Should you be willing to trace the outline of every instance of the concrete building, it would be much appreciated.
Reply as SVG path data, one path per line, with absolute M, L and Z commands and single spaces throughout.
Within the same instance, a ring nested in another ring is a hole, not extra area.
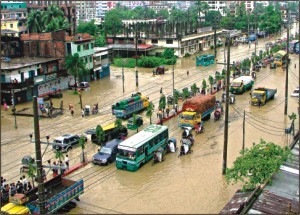
M 226 1 L 204 1 L 209 5 L 210 9 L 208 10 L 219 11 L 220 11 L 221 15 L 224 16 L 226 15 L 223 10 L 226 6 L 227 7 L 228 2 Z
M 96 18 L 96 10 L 97 6 L 96 5 L 96 1 L 76 1 L 76 16 L 77 20 L 88 21 L 90 21 Z
M 95 20 L 98 22 L 102 22 L 100 21 L 104 20 L 105 13 L 107 12 L 107 1 L 96 1 L 96 15 Z
M 102 78 L 110 75 L 110 69 L 109 65 L 110 61 L 109 56 L 110 56 L 111 48 L 107 47 L 95 47 L 94 50 L 94 56 L 93 54 L 94 62 L 94 70 L 93 68 L 94 74 L 94 80 L 100 79 Z

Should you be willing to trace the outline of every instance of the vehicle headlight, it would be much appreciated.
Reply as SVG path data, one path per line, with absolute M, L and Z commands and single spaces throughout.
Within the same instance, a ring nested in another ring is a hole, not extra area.
M 95 160 L 93 156 L 92 159 L 93 162 Z
M 102 161 L 104 164 L 107 160 L 106 159 L 102 159 Z

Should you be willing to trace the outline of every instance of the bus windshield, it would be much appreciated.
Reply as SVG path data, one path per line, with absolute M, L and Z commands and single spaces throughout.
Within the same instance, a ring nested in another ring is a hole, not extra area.
M 118 149 L 118 156 L 122 156 L 121 157 L 133 160 L 135 159 L 135 152 L 130 151 L 122 149 Z
M 231 86 L 233 87 L 237 87 L 241 86 L 241 83 L 239 82 L 232 82 Z

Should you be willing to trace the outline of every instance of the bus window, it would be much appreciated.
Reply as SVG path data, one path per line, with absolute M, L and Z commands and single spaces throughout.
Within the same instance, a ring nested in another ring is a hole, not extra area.
M 144 154 L 144 147 L 141 147 L 137 149 L 137 155 L 139 156 L 143 154 Z
M 150 140 L 150 144 L 149 142 L 150 148 L 154 147 L 155 143 L 154 140 Z

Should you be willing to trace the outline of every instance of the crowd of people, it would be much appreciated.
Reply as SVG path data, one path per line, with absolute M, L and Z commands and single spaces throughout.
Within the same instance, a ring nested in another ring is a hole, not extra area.
M 16 193 L 23 194 L 25 194 L 33 189 L 31 182 L 29 182 L 25 176 L 24 174 L 17 182 L 18 183 L 7 183 L 6 179 L 1 176 L 1 205 L 5 204 L 9 202 L 10 197 L 14 196 Z

